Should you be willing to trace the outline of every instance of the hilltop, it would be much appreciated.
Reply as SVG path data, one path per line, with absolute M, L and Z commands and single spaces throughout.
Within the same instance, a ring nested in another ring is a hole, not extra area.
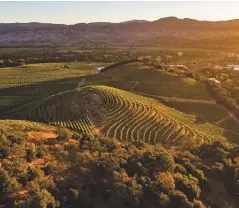
M 165 105 L 153 99 L 148 98 L 118 89 L 106 86 L 90 86 L 60 93 L 43 99 L 39 101 L 32 102 L 14 109 L 7 112 L 4 117 L 9 119 L 24 119 L 58 125 L 64 126 L 79 132 L 85 132 L 91 135 L 101 134 L 109 138 L 116 138 L 120 140 L 132 141 L 139 140 L 154 144 L 158 142 L 172 144 L 185 144 L 194 143 L 198 145 L 205 142 L 207 143 L 220 139 L 224 140 L 224 134 L 227 133 L 227 136 L 230 140 L 231 134 L 224 129 L 213 125 L 209 123 L 199 123 L 197 116 L 186 114 Z
M 135 20 L 118 23 L 103 22 L 89 23 L 80 23 L 73 25 L 52 24 L 40 23 L 20 23 L 0 24 L 0 45 L 66 45 L 70 46 L 85 45 L 149 45 L 176 45 L 201 46 L 201 44 L 210 45 L 216 47 L 218 43 L 225 44 L 229 47 L 235 47 L 235 44 L 238 44 L 239 29 L 239 20 L 217 21 L 200 21 L 187 18 L 183 19 L 179 19 L 175 17 L 167 17 L 153 21 Z

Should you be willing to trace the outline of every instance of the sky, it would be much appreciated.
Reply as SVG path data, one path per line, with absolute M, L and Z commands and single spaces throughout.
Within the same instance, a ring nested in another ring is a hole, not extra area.
M 207 20 L 214 21 L 234 19 L 239 19 L 239 2 L 222 1 L 218 2 L 212 1 L 199 2 L 177 1 L 154 2 L 144 1 L 136 2 L 138 1 L 126 2 L 99 2 L 101 1 L 93 2 L 61 2 L 0 2 L 0 23 L 29 22 L 55 23 L 66 24 L 74 24 L 84 22 L 88 23 L 91 22 L 121 22 L 136 19 L 141 19 L 153 21 L 163 17 L 174 16 L 180 18 L 189 18 L 201 20 Z

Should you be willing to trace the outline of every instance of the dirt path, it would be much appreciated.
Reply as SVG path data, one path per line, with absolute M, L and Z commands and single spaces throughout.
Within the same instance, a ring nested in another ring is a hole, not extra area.
M 224 107 L 225 106 L 219 105 L 232 117 L 230 118 L 234 118 L 232 119 L 239 124 L 239 120 L 234 114 Z
M 130 91 L 134 90 L 135 88 L 140 82 L 136 81 L 134 85 L 131 87 Z

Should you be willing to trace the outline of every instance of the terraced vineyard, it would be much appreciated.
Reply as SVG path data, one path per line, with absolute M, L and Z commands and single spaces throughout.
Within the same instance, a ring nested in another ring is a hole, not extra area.
M 226 130 L 208 123 L 202 124 L 197 124 L 195 115 L 186 114 L 172 108 L 166 106 L 153 99 L 137 95 L 129 92 L 106 86 L 90 86 L 75 90 L 64 92 L 44 99 L 39 102 L 34 102 L 8 112 L 6 118 L 22 118 L 24 115 L 26 119 L 36 121 L 65 126 L 75 130 L 87 132 L 91 134 L 101 133 L 111 138 L 116 138 L 120 140 L 125 140 L 129 141 L 139 139 L 151 143 L 157 143 L 157 142 L 178 144 L 190 140 L 192 140 L 198 143 L 207 142 L 222 138 Z
M 170 101 L 166 101 L 165 104 L 186 113 L 196 115 L 194 116 L 199 116 L 203 118 L 205 122 L 209 122 L 213 124 L 228 130 L 228 131 L 232 131 L 237 133 L 238 135 L 239 133 L 239 124 L 229 115 L 227 111 L 220 106 L 215 104 L 199 103 L 186 102 Z

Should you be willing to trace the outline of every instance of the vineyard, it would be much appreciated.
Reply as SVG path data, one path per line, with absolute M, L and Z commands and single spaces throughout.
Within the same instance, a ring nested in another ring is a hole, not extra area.
M 57 92 L 59 92 L 67 90 L 67 84 L 69 85 L 73 84 L 77 85 L 80 77 L 95 74 L 98 67 L 104 66 L 108 64 L 99 63 L 75 62 L 71 63 L 51 63 L 31 64 L 23 66 L 17 67 L 11 67 L 1 68 L 0 73 L 0 96 L 38 96 L 54 94 L 56 90 L 61 90 Z M 41 83 L 47 84 L 46 88 L 38 88 Z M 67 65 L 68 69 L 64 69 L 64 65 Z M 77 80 L 71 80 L 71 78 L 78 78 Z
M 208 122 L 228 130 L 231 131 L 235 132 L 239 134 L 239 124 L 229 115 L 227 111 L 226 111 L 220 106 L 215 104 L 201 103 L 182 102 L 172 101 L 166 101 L 166 103 L 165 104 L 176 109 L 186 113 L 188 114 L 192 114 L 198 117 L 200 117 L 205 121 L 203 122 Z
M 197 123 L 195 115 L 186 114 L 165 105 L 153 99 L 137 95 L 129 92 L 106 86 L 89 86 L 65 92 L 54 95 L 39 101 L 34 102 L 20 107 L 8 112 L 6 118 L 17 119 L 24 118 L 28 120 L 42 122 L 51 124 L 64 126 L 80 132 L 86 132 L 90 134 L 96 134 L 100 133 L 110 138 L 116 138 L 120 140 L 125 140 L 129 141 L 136 140 L 142 140 L 149 143 L 172 143 L 177 144 L 191 140 L 197 143 L 208 142 L 218 139 L 223 138 L 224 134 L 226 130 L 209 123 Z
M 106 63 L 70 62 L 68 63 L 49 63 L 31 64 L 23 66 L 15 67 L 11 67 L 1 68 L 0 73 L 0 113 L 4 111 L 17 106 L 25 103 L 31 101 L 43 98 L 57 93 L 75 88 L 78 84 L 81 79 L 85 78 L 88 83 L 88 77 L 95 76 L 98 67 L 109 65 Z M 64 64 L 68 66 L 68 69 L 63 68 Z
M 175 97 L 193 99 L 208 100 L 212 100 L 212 99 L 205 86 L 205 85 L 190 78 L 166 72 L 162 70 L 158 70 L 152 67 L 147 66 L 142 63 L 132 63 L 115 67 L 103 73 L 100 78 L 101 84 L 107 85 L 113 87 L 119 88 L 127 91 L 132 90 L 138 92 L 160 96 Z M 139 83 L 137 86 L 136 84 L 133 90 L 132 88 L 135 83 Z M 93 81 L 92 84 L 96 84 Z M 111 81 L 111 83 L 107 82 Z

